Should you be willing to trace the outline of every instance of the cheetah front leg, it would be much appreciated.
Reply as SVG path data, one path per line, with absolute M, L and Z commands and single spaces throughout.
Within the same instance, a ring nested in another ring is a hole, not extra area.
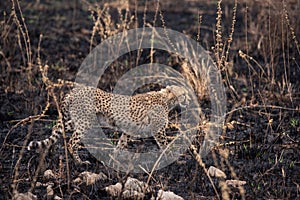
M 117 144 L 117 148 L 122 149 L 123 149 L 127 148 L 128 144 L 129 139 L 130 141 L 130 136 L 128 134 L 124 133 L 123 133 L 119 139 L 118 143 Z
M 165 149 L 168 144 L 167 138 L 166 135 L 165 129 L 161 130 L 158 132 L 154 134 L 154 138 L 156 142 L 160 149 Z

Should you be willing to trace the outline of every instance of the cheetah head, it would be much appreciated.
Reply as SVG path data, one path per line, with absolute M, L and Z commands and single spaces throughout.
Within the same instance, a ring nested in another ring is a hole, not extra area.
M 178 86 L 174 85 L 170 85 L 172 86 L 167 86 L 166 88 L 161 91 L 164 92 L 167 94 L 168 103 L 170 107 L 173 107 L 179 104 L 182 107 L 186 107 L 191 99 L 190 98 L 188 95 L 188 90 L 183 87 Z

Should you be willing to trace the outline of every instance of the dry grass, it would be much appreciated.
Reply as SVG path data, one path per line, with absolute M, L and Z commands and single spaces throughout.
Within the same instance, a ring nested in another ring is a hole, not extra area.
M 192 6 L 188 8 L 180 1 L 172 3 L 172 1 L 160 2 L 147 1 L 143 3 L 136 1 L 115 1 L 95 6 L 86 0 L 82 3 L 89 8 L 93 26 L 90 32 L 89 47 L 90 51 L 102 41 L 110 36 L 130 29 L 139 27 L 140 20 L 143 27 L 161 26 L 166 29 L 169 23 L 163 11 L 170 9 L 175 12 L 181 12 L 183 5 L 187 12 L 193 13 L 197 16 L 196 23 L 191 26 L 192 34 L 196 34 L 196 39 L 200 42 L 209 32 L 211 39 L 211 54 L 222 77 L 227 90 L 228 100 L 228 109 L 220 144 L 213 149 L 210 155 L 215 166 L 224 171 L 234 180 L 239 180 L 244 177 L 239 171 L 239 166 L 231 162 L 230 153 L 243 146 L 250 149 L 257 140 L 245 136 L 241 141 L 233 139 L 232 135 L 240 130 L 249 129 L 255 133 L 255 128 L 251 122 L 246 120 L 247 115 L 255 114 L 266 118 L 265 124 L 268 130 L 266 138 L 279 134 L 283 140 L 297 141 L 296 135 L 285 128 L 290 126 L 292 130 L 299 130 L 300 97 L 299 84 L 300 63 L 299 36 L 300 30 L 298 13 L 300 3 L 294 0 L 286 1 L 225 1 L 218 0 L 215 4 L 215 24 L 207 31 L 203 21 L 205 12 L 197 10 Z M 0 25 L 1 35 L 0 56 L 4 59 L 0 59 L 1 69 L 1 78 L 2 90 L 6 92 L 22 93 L 25 89 L 42 91 L 46 97 L 45 103 L 29 117 L 17 121 L 7 134 L 3 142 L 0 152 L 7 147 L 7 139 L 14 130 L 21 126 L 28 126 L 28 131 L 23 143 L 19 148 L 17 162 L 14 161 L 14 169 L 12 179 L 12 194 L 18 194 L 19 184 L 24 181 L 20 172 L 21 165 L 25 163 L 26 153 L 25 149 L 35 124 L 44 119 L 48 118 L 47 114 L 53 105 L 58 112 L 59 118 L 62 118 L 59 103 L 62 93 L 57 91 L 64 87 L 73 84 L 66 81 L 51 81 L 48 72 L 48 65 L 44 64 L 40 57 L 41 50 L 40 46 L 43 41 L 41 36 L 38 47 L 33 47 L 30 35 L 20 2 L 12 0 L 10 13 L 4 13 Z M 171 53 L 169 63 L 179 62 L 180 71 L 193 87 L 200 101 L 204 101 L 207 97 L 207 84 L 205 80 L 190 63 Z M 197 150 L 198 146 L 191 145 L 191 152 L 206 175 L 214 192 L 215 197 L 219 199 L 231 199 L 237 195 L 224 179 L 214 179 L 208 172 L 207 165 Z M 255 190 L 256 182 L 267 184 L 268 180 L 264 181 L 265 176 L 273 172 L 278 166 L 284 150 L 276 156 L 276 162 L 270 167 L 260 174 L 257 182 L 244 178 L 248 186 L 238 185 L 238 198 L 247 199 L 247 193 L 255 194 L 259 189 Z M 139 50 L 128 59 L 133 63 L 126 63 L 128 57 L 113 64 L 131 68 L 146 56 L 151 64 L 156 61 L 156 50 L 151 48 L 146 55 Z M 66 144 L 66 136 L 64 136 L 65 155 L 66 161 L 65 165 L 60 162 L 58 167 L 61 175 L 65 173 L 70 194 L 71 176 L 72 172 L 69 165 Z M 43 162 L 48 150 L 42 156 L 33 177 L 30 181 L 29 192 L 33 192 L 40 172 L 43 168 Z M 155 177 L 155 173 L 151 172 L 148 177 L 148 183 L 164 188 L 166 184 L 164 179 L 160 180 Z M 275 194 L 270 191 L 270 198 L 288 198 L 289 192 Z M 282 167 L 282 179 L 285 180 L 285 173 L 286 167 Z M 146 18 L 150 11 L 153 16 L 150 21 Z M 193 5 L 195 1 L 184 1 L 188 5 Z M 287 149 L 294 149 L 292 141 L 289 147 L 283 147 Z M 272 149 L 275 144 L 264 142 Z M 202 1 L 208 7 L 212 5 L 206 1 Z M 297 187 L 299 192 L 299 183 L 295 183 Z M 31 103 L 32 110 L 36 105 Z M 114 74 L 116 80 L 120 76 Z M 122 175 L 118 174 L 119 178 L 123 179 Z M 293 162 L 298 163 L 297 157 Z M 250 181 L 253 185 L 249 187 Z

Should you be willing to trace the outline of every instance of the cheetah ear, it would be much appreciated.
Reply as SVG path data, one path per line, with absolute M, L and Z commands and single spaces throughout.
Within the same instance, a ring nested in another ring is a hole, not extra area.
M 166 86 L 166 90 L 169 90 L 167 91 L 172 92 L 172 86 L 168 86 L 170 85 Z
M 171 86 L 165 86 L 167 87 L 162 89 L 158 92 L 160 93 L 164 93 L 169 92 L 167 93 L 172 93 L 172 91 Z

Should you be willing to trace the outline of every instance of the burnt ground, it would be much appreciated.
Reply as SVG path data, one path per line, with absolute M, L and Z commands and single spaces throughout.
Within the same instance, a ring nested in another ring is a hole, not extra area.
M 242 190 L 229 186 L 227 191 L 231 199 L 300 199 L 300 93 L 299 89 L 300 63 L 299 46 L 300 34 L 298 11 L 300 7 L 299 2 L 291 0 L 286 2 L 286 7 L 280 2 L 272 4 L 248 1 L 238 2 L 235 29 L 228 59 L 221 71 L 227 96 L 227 106 L 226 125 L 221 136 L 220 145 L 211 151 L 203 160 L 206 166 L 214 166 L 224 171 L 229 179 L 247 181 Z M 85 1 L 75 1 L 71 3 L 62 3 L 58 1 L 32 1 L 20 2 L 20 7 L 25 20 L 24 24 L 16 1 L 14 10 L 11 1 L 3 1 L 0 6 L 0 27 L 1 31 L 0 54 L 1 75 L 0 80 L 0 153 L 0 199 L 10 199 L 12 195 L 11 184 L 15 181 L 18 192 L 26 192 L 30 189 L 40 199 L 46 198 L 46 184 L 32 187 L 34 174 L 40 162 L 39 154 L 22 148 L 32 140 L 37 140 L 48 137 L 58 115 L 53 98 L 46 99 L 48 94 L 38 69 L 38 56 L 40 53 L 41 65 L 49 65 L 48 76 L 55 83 L 58 79 L 74 80 L 78 69 L 90 50 L 91 37 L 94 24 L 93 17 L 97 17 L 96 7 L 103 8 L 104 3 L 89 3 Z M 167 1 L 161 4 L 161 13 L 156 13 L 156 2 L 148 1 L 145 15 L 144 8 L 145 2 L 140 1 L 137 6 L 131 1 L 129 14 L 136 16 L 138 20 L 121 22 L 116 8 L 124 8 L 122 3 L 105 4 L 110 8 L 108 13 L 111 18 L 111 28 L 106 24 L 103 12 L 101 21 L 106 32 L 98 30 L 93 40 L 93 47 L 100 43 L 104 35 L 109 35 L 119 31 L 115 25 L 125 23 L 131 28 L 142 25 L 145 21 L 151 24 L 156 17 L 155 26 L 162 26 L 182 32 L 196 39 L 198 28 L 198 14 L 202 15 L 201 22 L 199 43 L 211 53 L 213 59 L 218 60 L 211 47 L 216 43 L 215 32 L 217 12 L 217 3 L 208 1 Z M 66 160 L 62 138 L 44 159 L 41 171 L 49 169 L 60 175 L 53 181 L 55 194 L 63 198 L 86 199 L 108 199 L 113 198 L 103 189 L 108 186 L 125 180 L 128 175 L 110 169 L 95 159 L 84 149 L 80 151 L 81 156 L 91 162 L 91 166 L 77 166 L 72 159 Z M 214 178 L 212 183 L 191 152 L 187 151 L 179 160 L 163 169 L 155 171 L 149 184 L 152 188 L 146 199 L 154 196 L 159 189 L 169 190 L 186 199 L 216 199 L 223 194 L 220 185 L 221 181 Z M 68 184 L 68 172 L 72 181 L 84 170 L 97 173 L 102 172 L 108 176 L 108 180 L 98 182 L 92 186 Z M 231 30 L 233 6 L 232 1 L 223 1 L 222 6 L 222 23 L 223 41 L 227 41 Z M 100 86 L 110 92 L 112 80 L 118 77 L 116 70 L 107 71 L 107 77 L 103 79 Z M 130 62 L 126 64 L 121 60 L 114 63 L 114 67 L 123 66 L 133 65 L 135 61 L 128 55 Z M 148 174 L 129 174 L 142 181 L 147 181 Z M 49 108 L 41 119 L 36 119 L 46 106 L 49 101 Z M 47 183 L 40 172 L 37 178 L 38 183 Z M 168 63 L 180 71 L 180 64 L 172 61 Z M 140 57 L 145 62 L 149 62 L 149 56 L 145 53 Z M 53 92 L 58 96 L 67 89 L 57 89 Z M 200 101 L 202 107 L 206 105 L 206 98 Z M 248 56 L 239 56 L 239 50 L 243 51 Z M 44 35 L 38 50 L 40 34 Z M 25 23 L 30 36 L 26 38 Z M 17 13 L 18 21 L 14 18 L 13 10 Z M 69 161 L 69 171 L 65 166 Z M 29 40 L 31 47 L 25 42 Z M 158 59 L 163 55 L 157 55 Z

